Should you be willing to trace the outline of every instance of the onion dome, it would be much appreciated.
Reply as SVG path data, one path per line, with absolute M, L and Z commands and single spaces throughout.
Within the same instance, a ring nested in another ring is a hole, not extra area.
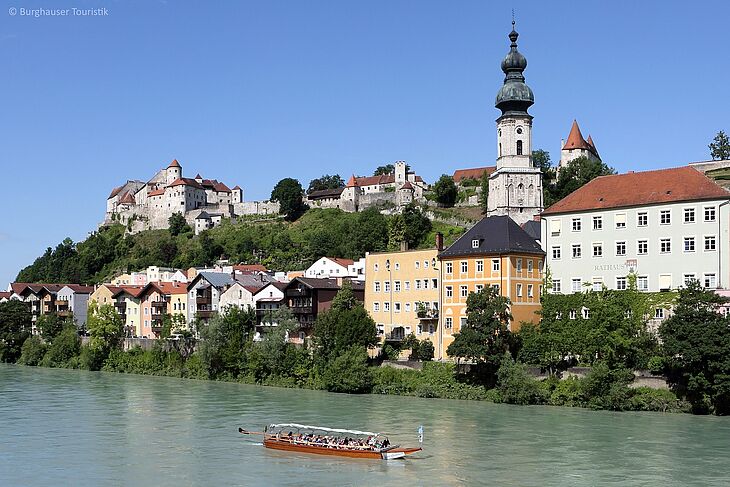
M 506 76 L 503 85 L 500 89 L 496 97 L 495 106 L 502 111 L 502 115 L 511 114 L 518 114 L 527 115 L 527 110 L 534 102 L 534 96 L 532 91 L 525 83 L 525 79 L 523 73 L 527 66 L 527 60 L 517 49 L 517 40 L 519 35 L 514 29 L 514 20 L 513 22 L 513 30 L 509 33 L 509 38 L 511 42 L 509 52 L 501 63 L 501 67 Z

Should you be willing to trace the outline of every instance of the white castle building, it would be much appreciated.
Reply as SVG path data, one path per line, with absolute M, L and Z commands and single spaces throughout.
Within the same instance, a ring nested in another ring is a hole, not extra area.
M 183 178 L 183 168 L 175 158 L 167 168 L 159 170 L 147 183 L 137 180 L 131 180 L 113 190 L 107 199 L 105 217 L 103 224 L 120 223 L 130 226 L 132 232 L 150 229 L 168 228 L 168 219 L 175 213 L 181 213 L 192 228 L 202 225 L 199 221 L 201 216 L 212 215 L 219 217 L 233 218 L 237 215 L 278 213 L 278 204 L 266 201 L 262 202 L 243 202 L 243 189 L 238 186 L 231 189 L 223 183 L 216 180 L 204 179 L 199 174 L 194 178 Z M 211 216 L 211 221 L 207 228 L 211 227 L 221 219 L 214 222 Z

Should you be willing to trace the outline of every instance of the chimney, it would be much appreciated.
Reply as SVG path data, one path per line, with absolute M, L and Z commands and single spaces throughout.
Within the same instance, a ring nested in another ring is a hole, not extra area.
M 437 232 L 435 238 L 436 250 L 440 252 L 441 251 L 442 251 L 444 247 L 443 242 L 443 235 L 441 232 Z
M 408 244 L 406 240 L 400 242 L 400 251 L 407 251 L 408 249 Z

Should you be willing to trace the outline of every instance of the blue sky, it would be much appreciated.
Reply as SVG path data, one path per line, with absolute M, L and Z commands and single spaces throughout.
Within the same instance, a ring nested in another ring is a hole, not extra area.
M 516 9 L 520 51 L 528 58 L 527 81 L 535 93 L 533 147 L 548 150 L 554 161 L 575 117 L 586 137 L 590 132 L 604 160 L 621 172 L 674 166 L 709 158 L 707 145 L 718 130 L 730 131 L 727 115 L 730 106 L 727 22 L 730 6 L 727 2 L 614 1 L 610 2 L 516 2 L 393 0 L 182 2 L 172 1 L 2 0 L 0 12 L 0 170 L 3 177 L 3 211 L 0 220 L 0 284 L 13 280 L 18 270 L 67 236 L 78 242 L 102 220 L 107 194 L 126 179 L 146 179 L 177 157 L 189 177 L 197 173 L 243 187 L 248 200 L 266 198 L 280 177 L 296 177 L 304 184 L 323 173 L 368 174 L 378 165 L 404 159 L 429 182 L 458 168 L 495 163 L 495 96 L 504 76 L 498 65 L 508 50 L 512 7 Z M 107 17 L 33 17 L 9 14 L 11 8 L 108 8 Z

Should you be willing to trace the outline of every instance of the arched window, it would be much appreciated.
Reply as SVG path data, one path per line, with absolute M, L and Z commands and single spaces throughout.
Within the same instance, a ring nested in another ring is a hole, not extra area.
M 518 140 L 517 143 L 517 155 L 522 155 L 523 153 L 523 145 L 521 140 Z
M 502 153 L 502 145 L 503 144 L 499 143 L 499 152 L 498 156 L 501 157 Z

